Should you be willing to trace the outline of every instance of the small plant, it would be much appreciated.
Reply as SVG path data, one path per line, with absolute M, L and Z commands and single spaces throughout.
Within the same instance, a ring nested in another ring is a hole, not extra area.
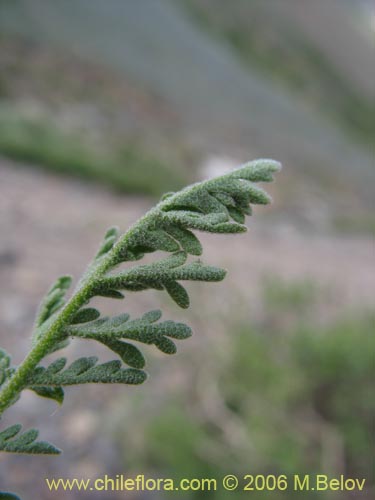
M 141 318 L 131 319 L 127 313 L 112 317 L 102 317 L 98 309 L 86 306 L 93 297 L 124 298 L 124 292 L 135 292 L 148 289 L 165 290 L 181 308 L 189 307 L 189 297 L 185 289 L 179 282 L 187 280 L 213 282 L 220 281 L 226 276 L 223 269 L 205 265 L 199 260 L 187 262 L 188 255 L 199 256 L 203 253 L 201 243 L 191 230 L 196 230 L 214 233 L 241 233 L 246 231 L 245 215 L 251 215 L 251 204 L 267 204 L 270 200 L 267 194 L 253 183 L 272 181 L 272 174 L 280 169 L 280 164 L 271 160 L 256 160 L 226 175 L 190 186 L 179 192 L 165 194 L 160 202 L 121 236 L 115 227 L 108 230 L 98 251 L 70 298 L 65 299 L 72 280 L 68 275 L 58 278 L 42 301 L 35 322 L 30 352 L 19 366 L 12 366 L 10 356 L 0 349 L 0 415 L 18 400 L 23 390 L 30 389 L 38 395 L 63 404 L 65 386 L 88 383 L 108 383 L 141 384 L 146 378 L 144 356 L 134 343 L 152 344 L 167 355 L 176 353 L 175 340 L 189 338 L 192 330 L 185 324 L 172 321 L 159 321 L 162 315 L 161 311 L 155 310 L 145 313 Z M 60 450 L 50 443 L 37 440 L 39 431 L 32 429 L 21 433 L 21 425 L 15 424 L 0 432 L 0 451 L 33 454 L 59 454 Z M 119 358 L 99 365 L 97 357 L 81 357 L 66 367 L 67 359 L 60 357 L 47 366 L 40 366 L 41 361 L 51 353 L 64 349 L 72 338 L 96 340 L 116 353 Z M 141 260 L 145 253 L 163 251 L 171 254 L 152 263 L 118 269 L 119 264 Z M 0 493 L 0 498 L 17 498 L 7 493 Z

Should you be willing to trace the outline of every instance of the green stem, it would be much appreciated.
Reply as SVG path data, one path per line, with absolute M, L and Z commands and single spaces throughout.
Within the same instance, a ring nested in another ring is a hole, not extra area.
M 129 229 L 119 240 L 110 252 L 104 257 L 99 266 L 92 264 L 82 279 L 81 283 L 76 291 L 64 307 L 57 315 L 54 321 L 18 367 L 14 373 L 4 386 L 0 392 L 0 417 L 7 408 L 11 406 L 17 397 L 27 385 L 27 380 L 29 376 L 39 363 L 50 351 L 54 344 L 60 340 L 60 335 L 64 328 L 68 325 L 71 318 L 92 296 L 92 292 L 95 282 L 114 266 L 118 264 L 118 253 L 123 250 L 126 243 L 132 233 L 155 213 L 155 209 L 152 209 Z
M 83 303 L 81 297 L 86 290 L 82 289 L 81 293 L 74 295 L 61 312 L 53 323 L 36 345 L 32 349 L 19 366 L 13 375 L 6 384 L 0 393 L 0 415 L 9 407 L 17 396 L 25 387 L 28 376 L 35 368 L 42 359 L 46 356 L 61 330 L 66 324 L 69 317 L 80 308 Z

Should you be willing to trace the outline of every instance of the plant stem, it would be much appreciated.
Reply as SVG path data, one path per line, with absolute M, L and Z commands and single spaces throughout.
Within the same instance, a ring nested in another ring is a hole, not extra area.
M 62 329 L 67 323 L 69 319 L 83 304 L 89 287 L 83 287 L 74 295 L 58 315 L 50 327 L 28 354 L 4 387 L 0 393 L 0 416 L 12 403 L 12 402 L 24 388 L 29 375 L 38 364 L 48 353 Z
M 68 325 L 71 318 L 91 297 L 91 291 L 96 280 L 100 278 L 110 269 L 118 264 L 117 256 L 119 251 L 124 249 L 127 241 L 133 232 L 141 225 L 152 217 L 155 209 L 152 209 L 132 226 L 119 240 L 108 254 L 104 256 L 100 264 L 94 266 L 95 262 L 89 267 L 76 291 L 67 303 L 57 315 L 54 321 L 21 363 L 14 373 L 6 383 L 0 392 L 0 416 L 14 401 L 27 384 L 27 378 L 59 339 L 62 330 Z

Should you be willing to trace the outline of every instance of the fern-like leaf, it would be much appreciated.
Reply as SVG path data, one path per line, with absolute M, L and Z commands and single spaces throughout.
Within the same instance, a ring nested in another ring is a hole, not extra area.
M 64 399 L 64 390 L 60 387 L 55 387 L 37 386 L 33 386 L 29 388 L 39 396 L 45 398 L 50 399 L 56 402 L 60 405 L 63 403 Z
M 141 351 L 137 347 L 132 344 L 118 340 L 114 339 L 109 335 L 104 334 L 94 338 L 103 344 L 117 354 L 122 360 L 126 364 L 133 368 L 142 369 L 145 365 L 145 359 Z
M 70 276 L 63 276 L 58 278 L 45 297 L 39 306 L 39 310 L 35 322 L 36 328 L 40 327 L 44 322 L 48 319 L 63 306 L 65 302 L 64 298 L 67 291 L 71 285 L 72 279 Z
M 44 441 L 37 441 L 39 432 L 35 429 L 31 429 L 21 433 L 22 426 L 19 424 L 15 424 L 5 429 L 4 431 L 0 432 L 0 451 L 16 453 L 39 454 L 51 454 L 55 455 L 61 453 L 61 451 L 51 444 Z
M 0 350 L 0 386 L 5 383 L 5 382 L 12 374 L 14 370 L 12 369 L 10 365 L 11 361 L 11 358 L 7 352 L 1 349 Z
M 96 261 L 97 260 L 99 259 L 110 251 L 117 240 L 119 235 L 119 231 L 117 227 L 112 227 L 107 230 L 107 231 L 104 237 L 104 240 L 99 249 L 95 257 Z
M 97 309 L 93 308 L 83 308 L 78 311 L 71 320 L 71 324 L 77 324 L 84 323 L 92 321 L 96 319 L 100 316 L 100 313 Z
M 107 362 L 102 364 L 97 364 L 98 357 L 82 357 L 73 362 L 69 367 L 64 370 L 67 361 L 66 358 L 60 358 L 48 367 L 37 367 L 27 380 L 27 387 L 57 387 L 80 384 L 91 383 L 116 383 L 136 385 L 144 382 L 146 378 L 145 372 L 132 368 L 122 368 L 121 361 L 116 360 Z
M 104 344 L 118 354 L 125 363 L 134 368 L 143 368 L 144 364 L 144 359 L 142 354 L 134 345 L 127 342 L 123 342 L 121 338 L 146 344 L 153 344 L 161 351 L 168 354 L 172 354 L 176 352 L 176 347 L 174 343 L 171 339 L 182 340 L 191 336 L 191 329 L 183 323 L 179 323 L 169 320 L 161 322 L 157 322 L 161 317 L 161 311 L 155 310 L 147 313 L 138 319 L 130 320 L 129 315 L 124 314 L 110 318 L 102 318 L 96 321 L 82 325 L 77 326 L 73 325 L 67 329 L 67 334 L 74 337 L 96 340 Z
M 224 279 L 226 272 L 219 268 L 205 265 L 199 261 L 184 265 L 188 255 L 183 251 L 179 251 L 166 258 L 148 265 L 141 265 L 115 275 L 103 278 L 97 282 L 96 293 L 103 294 L 107 289 L 137 291 L 153 288 L 157 290 L 161 290 L 165 289 L 171 297 L 180 307 L 185 308 L 189 307 L 189 298 L 186 290 L 176 281 L 195 281 L 216 282 Z
M 36 318 L 34 331 L 32 337 L 32 344 L 36 345 L 38 341 L 42 338 L 45 331 L 47 331 L 50 324 L 55 314 L 62 309 L 66 302 L 65 297 L 66 294 L 71 285 L 72 279 L 70 276 L 63 276 L 58 278 L 54 284 L 41 302 Z M 51 353 L 66 347 L 69 343 L 69 339 L 64 339 L 63 341 L 52 344 L 49 352 Z

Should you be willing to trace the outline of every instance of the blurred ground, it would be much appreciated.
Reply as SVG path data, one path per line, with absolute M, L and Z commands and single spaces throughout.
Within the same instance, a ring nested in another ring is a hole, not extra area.
M 152 157 L 173 165 L 173 173 L 180 164 L 188 170 L 208 154 L 237 156 L 244 161 L 251 157 L 276 157 L 296 172 L 309 176 L 315 182 L 339 177 L 363 190 L 363 196 L 373 197 L 374 172 L 371 145 L 366 138 L 373 135 L 373 106 L 370 92 L 364 92 L 360 84 L 351 82 L 359 64 L 363 67 L 361 82 L 370 79 L 373 36 L 367 17 L 353 16 L 352 10 L 339 1 L 329 2 L 326 7 L 311 9 L 314 15 L 309 24 L 309 16 L 303 16 L 295 1 L 282 0 L 284 8 L 279 16 L 272 0 L 260 4 L 237 0 L 230 17 L 224 1 L 217 10 L 208 1 L 202 3 L 201 14 L 208 21 L 203 26 L 180 5 L 167 0 L 107 1 L 105 5 L 99 1 L 36 1 L 0 2 L 0 25 L 5 55 L 1 74 L 4 109 L 0 109 L 0 122 L 17 123 L 16 136 L 8 131 L 1 149 L 9 154 L 42 164 L 56 165 L 55 148 L 43 149 L 58 136 L 68 149 L 78 150 L 85 166 L 76 171 L 97 171 L 104 162 L 109 177 L 115 163 L 131 168 L 121 156 L 120 145 L 136 144 L 139 153 L 152 151 Z M 222 31 L 211 33 L 210 26 L 220 22 L 219 11 L 227 22 L 234 23 L 233 31 L 245 43 L 240 52 L 227 38 L 225 21 Z M 321 25 L 315 19 L 320 16 L 332 18 L 332 10 L 340 13 L 332 20 L 331 36 L 320 36 L 314 27 Z M 356 63 L 344 70 L 339 62 L 349 57 L 345 45 L 336 41 L 349 38 Z M 89 151 L 100 145 L 100 162 L 93 162 L 84 147 L 87 142 Z M 37 152 L 29 130 L 30 122 L 39 130 Z M 68 120 L 72 140 L 65 144 L 64 124 Z M 63 169 L 72 171 L 71 161 L 57 162 Z M 295 74 L 301 77 L 300 85 L 294 85 Z M 78 133 L 80 149 L 73 146 Z M 130 180 L 127 191 L 135 191 Z M 332 111 L 332 122 L 327 118 Z

